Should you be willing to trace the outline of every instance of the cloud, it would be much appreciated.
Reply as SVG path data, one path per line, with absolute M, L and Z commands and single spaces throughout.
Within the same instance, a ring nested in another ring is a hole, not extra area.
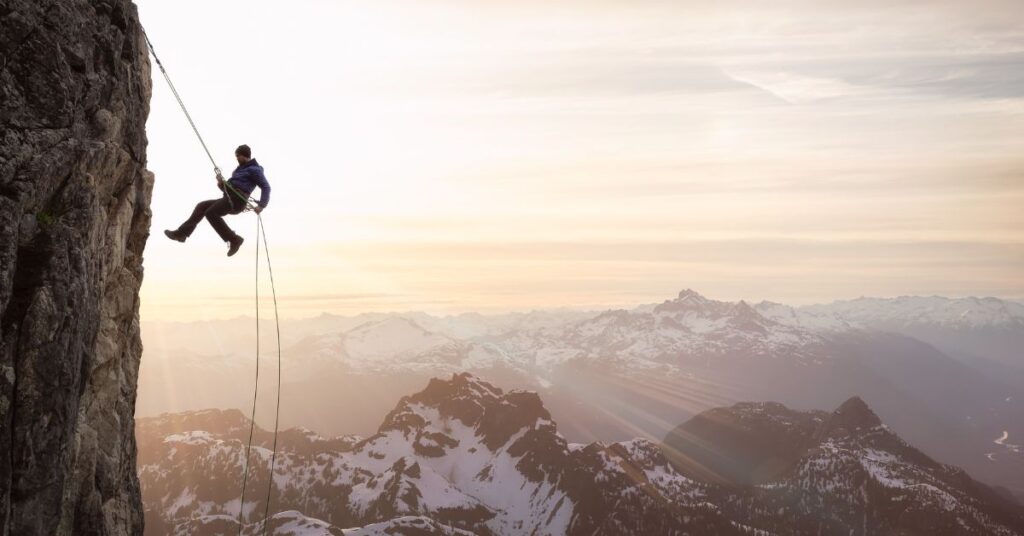
M 724 71 L 726 75 L 735 80 L 746 83 L 759 88 L 791 104 L 798 104 L 820 100 L 852 96 L 865 93 L 864 89 L 849 84 L 841 80 L 808 76 L 790 72 L 774 71 L 741 70 L 739 71 Z

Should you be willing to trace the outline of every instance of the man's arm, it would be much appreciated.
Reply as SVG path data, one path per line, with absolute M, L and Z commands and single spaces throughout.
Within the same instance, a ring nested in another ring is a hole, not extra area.
M 269 202 L 270 196 L 271 188 L 264 174 L 261 171 L 257 173 L 256 180 L 257 185 L 260 189 L 261 194 L 259 199 L 258 206 L 261 210 L 265 208 Z

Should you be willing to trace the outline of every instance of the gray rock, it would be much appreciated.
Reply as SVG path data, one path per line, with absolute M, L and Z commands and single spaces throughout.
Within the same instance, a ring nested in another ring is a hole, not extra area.
M 0 313 L 0 535 L 91 535 L 142 534 L 143 522 L 139 486 L 135 470 L 134 408 L 141 347 L 138 316 L 143 250 L 148 237 L 153 176 L 145 169 L 147 139 L 144 131 L 151 90 L 149 61 L 135 6 L 129 0 L 0 0 Z

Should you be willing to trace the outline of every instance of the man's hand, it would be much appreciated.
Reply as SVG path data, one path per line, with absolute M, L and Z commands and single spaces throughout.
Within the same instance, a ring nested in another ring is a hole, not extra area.
M 256 206 L 253 210 L 256 214 L 260 214 L 264 209 L 264 207 Z

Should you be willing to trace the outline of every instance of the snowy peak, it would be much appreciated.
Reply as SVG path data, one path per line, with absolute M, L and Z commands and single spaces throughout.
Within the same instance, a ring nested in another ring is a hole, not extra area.
M 680 292 L 678 299 L 666 301 L 654 308 L 654 315 L 661 318 L 671 318 L 681 326 L 695 333 L 708 333 L 731 330 L 765 335 L 778 324 L 742 300 L 735 302 L 722 302 L 708 299 L 692 290 L 688 289 Z
M 710 300 L 695 291 L 689 289 L 681 290 L 676 299 L 672 300 L 667 300 L 655 307 L 653 312 L 660 313 L 675 313 L 691 311 L 701 313 L 712 311 L 720 308 L 725 303 Z
M 706 297 L 691 289 L 687 288 L 679 292 L 678 296 L 674 302 L 677 305 L 688 305 L 697 308 L 707 305 L 710 301 Z
M 571 325 L 557 333 L 547 333 L 542 342 L 546 353 L 565 356 L 596 356 L 607 362 L 620 362 L 624 368 L 643 368 L 648 370 L 664 365 L 675 366 L 689 357 L 727 354 L 733 356 L 769 356 L 810 362 L 828 357 L 815 350 L 823 341 L 817 333 L 797 325 L 783 324 L 765 316 L 746 302 L 726 302 L 710 300 L 690 290 L 684 290 L 677 299 L 663 302 L 649 311 L 645 309 L 607 311 L 591 319 Z M 534 342 L 523 349 L 532 350 L 540 346 Z M 517 355 L 514 347 L 511 354 Z
M 519 432 L 528 429 L 548 432 L 553 437 L 555 433 L 554 424 L 538 395 L 532 392 L 514 391 L 506 393 L 469 373 L 453 374 L 450 380 L 431 379 L 427 387 L 421 392 L 402 398 L 395 410 L 386 417 L 378 433 L 396 430 L 422 438 L 426 437 L 427 444 L 423 445 L 417 440 L 421 454 L 437 453 L 446 444 L 456 441 L 429 429 L 445 427 L 448 421 L 456 420 L 473 431 L 490 450 L 497 450 Z
M 353 359 L 366 361 L 395 360 L 400 361 L 427 355 L 442 360 L 458 360 L 463 350 L 463 344 L 446 336 L 428 331 L 413 320 L 404 317 L 394 316 L 382 320 L 369 322 L 353 328 L 342 335 L 342 349 L 347 356 Z

